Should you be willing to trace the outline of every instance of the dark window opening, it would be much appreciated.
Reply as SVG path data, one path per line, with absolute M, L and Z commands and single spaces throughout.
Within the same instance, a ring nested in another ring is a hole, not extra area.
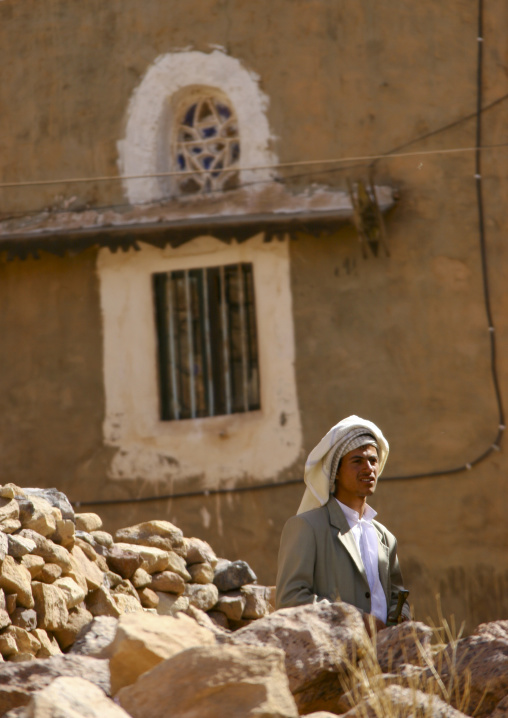
M 260 409 L 260 386 L 252 264 L 242 263 L 224 266 L 157 273 L 153 277 L 158 347 L 160 414 L 162 421 L 223 415 Z

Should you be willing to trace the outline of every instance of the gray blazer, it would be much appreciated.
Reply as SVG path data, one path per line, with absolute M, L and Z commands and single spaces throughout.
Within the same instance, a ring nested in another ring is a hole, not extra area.
M 283 529 L 280 546 L 276 587 L 276 609 L 327 600 L 333 602 L 340 600 L 351 604 L 368 613 L 371 611 L 370 589 L 360 553 L 345 516 L 336 499 L 332 496 L 324 506 L 290 518 Z M 387 599 L 388 616 L 394 612 L 398 599 L 398 591 L 404 588 L 396 552 L 397 544 L 395 537 L 380 523 L 373 521 L 379 540 L 379 577 Z M 409 607 L 405 603 L 402 613 L 410 619 Z

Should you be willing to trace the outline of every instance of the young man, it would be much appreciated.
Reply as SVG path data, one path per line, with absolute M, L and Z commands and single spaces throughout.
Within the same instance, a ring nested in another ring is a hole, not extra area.
M 280 608 L 324 601 L 345 601 L 373 616 L 378 630 L 382 629 L 396 614 L 400 591 L 404 591 L 397 555 L 397 540 L 384 526 L 374 520 L 376 513 L 367 503 L 367 498 L 374 493 L 378 478 L 384 468 L 389 450 L 388 443 L 377 425 L 352 415 L 333 427 L 310 454 L 305 469 L 306 490 L 297 515 L 287 521 L 281 537 L 277 582 L 276 607 Z M 409 607 L 405 603 L 402 612 L 402 621 L 410 618 Z

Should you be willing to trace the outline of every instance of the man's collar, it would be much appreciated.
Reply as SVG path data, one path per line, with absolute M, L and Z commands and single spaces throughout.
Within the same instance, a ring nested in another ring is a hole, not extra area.
M 338 503 L 348 521 L 352 521 L 356 523 L 360 521 L 360 517 L 359 512 L 344 504 L 337 499 L 335 499 Z M 367 504 L 365 504 L 363 514 L 361 518 L 366 521 L 371 522 L 373 518 L 377 515 L 377 512 L 371 507 Z

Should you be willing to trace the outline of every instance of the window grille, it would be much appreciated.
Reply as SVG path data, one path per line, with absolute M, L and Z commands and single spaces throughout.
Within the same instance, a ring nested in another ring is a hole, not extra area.
M 174 420 L 222 415 L 260 409 L 259 370 L 252 264 L 242 263 L 224 266 L 157 273 L 153 277 L 158 343 L 159 384 L 160 392 L 160 415 L 162 420 Z
M 175 158 L 176 169 L 187 172 L 199 170 L 194 174 L 186 174 L 176 180 L 179 191 L 184 194 L 200 193 L 215 190 L 228 190 L 238 186 L 238 172 L 237 167 L 240 155 L 240 145 L 237 121 L 231 106 L 225 98 L 206 96 L 186 106 L 179 118 L 176 129 Z

